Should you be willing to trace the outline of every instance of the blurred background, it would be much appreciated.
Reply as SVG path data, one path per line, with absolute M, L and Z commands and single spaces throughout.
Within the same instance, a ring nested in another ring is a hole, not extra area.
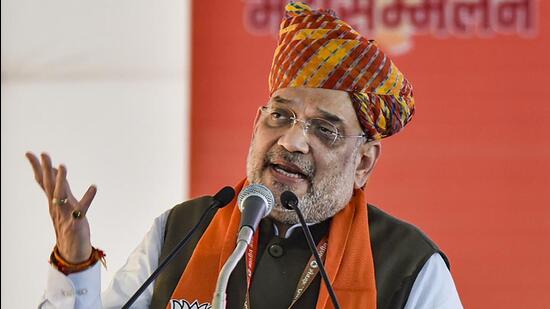
M 35 181 L 23 153 L 48 151 L 56 164 L 66 163 L 73 191 L 81 195 L 92 182 L 99 190 L 88 216 L 92 224 L 92 242 L 107 252 L 108 268 L 103 274 L 104 287 L 151 225 L 154 218 L 180 201 L 199 195 L 212 194 L 225 185 L 234 185 L 245 176 L 245 161 L 255 112 L 268 98 L 267 79 L 285 1 L 275 0 L 187 1 L 97 1 L 86 3 L 63 0 L 49 1 L 7 0 L 1 1 L 1 147 L 1 276 L 2 308 L 29 308 L 37 306 L 45 285 L 48 258 L 55 241 L 45 198 Z M 403 132 L 384 141 L 381 159 L 368 186 L 368 201 L 423 229 L 451 259 L 453 276 L 465 308 L 546 308 L 550 300 L 546 278 L 550 277 L 550 89 L 547 85 L 550 63 L 550 2 L 531 0 L 320 0 L 307 2 L 316 7 L 330 8 L 369 38 L 376 39 L 414 85 L 417 108 L 413 121 Z

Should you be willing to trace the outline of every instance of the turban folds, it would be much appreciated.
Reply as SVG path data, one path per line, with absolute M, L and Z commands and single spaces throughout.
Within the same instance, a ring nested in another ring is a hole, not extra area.
M 280 26 L 278 45 L 275 51 L 269 79 L 269 88 L 270 94 L 281 88 L 294 87 L 319 88 L 347 91 L 353 104 L 358 119 L 364 131 L 372 139 L 380 139 L 394 134 L 403 128 L 410 120 L 414 112 L 414 101 L 412 93 L 412 86 L 394 64 L 379 48 L 374 41 L 364 38 L 348 24 L 340 19 L 330 10 L 314 10 L 301 2 L 291 3 L 286 6 L 286 14 Z

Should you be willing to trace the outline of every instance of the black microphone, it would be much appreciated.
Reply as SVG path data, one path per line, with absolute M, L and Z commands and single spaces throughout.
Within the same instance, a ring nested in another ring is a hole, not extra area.
M 286 191 L 281 194 L 281 203 L 284 208 L 295 211 L 298 217 L 305 235 L 308 245 L 319 267 L 319 270 L 330 295 L 333 305 L 336 309 L 340 309 L 340 305 L 337 298 L 333 288 L 331 284 L 321 259 L 318 252 L 310 230 L 306 223 L 302 213 L 298 206 L 299 202 L 297 197 L 292 191 Z
M 204 220 L 209 213 L 213 210 L 217 211 L 219 209 L 224 207 L 232 201 L 235 195 L 235 191 L 232 187 L 226 186 L 216 193 L 209 207 L 202 215 L 198 222 L 188 233 L 175 247 L 167 257 L 161 262 L 157 268 L 142 285 L 126 303 L 121 309 L 128 309 L 146 289 L 158 276 L 165 267 L 176 255 L 188 241 Z

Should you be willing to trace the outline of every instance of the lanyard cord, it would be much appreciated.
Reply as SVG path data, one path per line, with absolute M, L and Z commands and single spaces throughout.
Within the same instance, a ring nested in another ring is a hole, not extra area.
M 311 284 L 319 272 L 319 268 L 313 254 L 306 265 L 297 285 L 292 302 L 288 308 L 292 308 Z M 258 233 L 256 233 L 253 238 L 252 244 L 248 246 L 246 254 L 246 263 L 247 289 L 243 309 L 251 309 L 250 304 L 250 288 L 252 276 L 255 268 L 258 245 Z M 318 253 L 324 263 L 325 256 L 328 246 L 328 241 L 326 235 L 319 243 L 317 246 Z

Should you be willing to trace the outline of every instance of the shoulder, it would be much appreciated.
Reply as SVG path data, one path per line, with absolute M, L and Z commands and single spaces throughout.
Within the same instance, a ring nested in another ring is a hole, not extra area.
M 181 203 L 176 205 L 170 210 L 170 214 L 185 212 L 189 213 L 190 212 L 200 212 L 200 210 L 204 210 L 208 207 L 209 207 L 213 199 L 211 196 L 201 196 L 203 197 L 198 197 Z
M 205 196 L 197 198 L 178 204 L 168 211 L 164 233 L 164 241 L 159 258 L 159 261 L 167 258 L 178 245 L 198 223 L 201 217 L 211 204 L 213 200 L 212 197 Z M 213 216 L 214 211 L 208 216 L 204 218 L 206 219 L 188 239 L 188 244 L 181 248 L 175 257 L 178 262 L 169 263 L 166 268 L 155 281 L 155 286 L 151 304 L 151 308 L 156 307 L 162 308 L 167 303 L 185 268 L 192 255 L 195 247 Z
M 426 259 L 434 253 L 440 251 L 437 245 L 420 229 L 416 226 L 405 221 L 399 219 L 385 212 L 373 205 L 369 204 L 368 206 L 369 228 L 372 246 L 381 249 L 391 246 L 394 250 L 398 247 L 400 256 L 405 259 L 411 254 L 415 255 L 419 252 L 425 252 L 430 255 Z M 442 255 L 447 265 L 449 264 L 445 256 Z
M 211 204 L 213 200 L 213 198 L 209 196 L 203 196 L 183 202 L 174 206 L 172 209 L 168 210 L 168 215 L 166 220 L 165 239 L 172 239 L 176 240 L 180 235 L 185 234 L 198 222 L 203 214 Z
M 203 196 L 201 197 L 195 198 L 181 203 L 176 205 L 169 211 L 168 222 L 176 220 L 179 221 L 180 218 L 186 219 L 183 221 L 192 221 L 193 218 L 199 218 L 202 214 L 211 204 L 214 199 L 210 196 Z
M 450 272 L 440 254 L 435 253 L 425 264 L 417 277 L 410 292 L 405 309 L 414 308 L 463 308 L 453 279 Z
M 440 254 L 448 268 L 448 260 L 435 243 L 417 227 L 413 225 L 388 214 L 373 205 L 368 205 L 369 228 L 378 294 L 378 308 L 390 308 L 403 307 L 406 302 L 412 287 L 419 273 L 428 260 L 436 253 Z

